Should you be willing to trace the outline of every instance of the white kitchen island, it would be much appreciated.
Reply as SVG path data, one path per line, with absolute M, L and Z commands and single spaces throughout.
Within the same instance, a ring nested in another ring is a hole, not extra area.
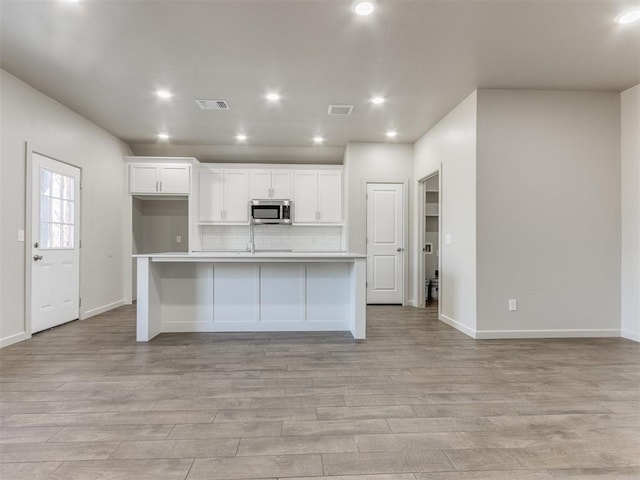
M 137 340 L 145 342 L 164 332 L 266 332 L 289 331 L 350 331 L 355 339 L 364 339 L 366 331 L 366 255 L 344 253 L 278 252 L 205 252 L 135 255 L 137 259 Z

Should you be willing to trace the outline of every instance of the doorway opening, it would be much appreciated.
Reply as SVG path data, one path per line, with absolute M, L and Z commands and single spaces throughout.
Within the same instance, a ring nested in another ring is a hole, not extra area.
M 441 214 L 442 210 L 441 206 L 441 178 L 440 169 L 424 178 L 420 182 L 420 203 L 419 207 L 420 217 L 420 251 L 417 257 L 421 259 L 419 267 L 420 275 L 420 285 L 424 287 L 420 289 L 420 300 L 419 305 L 430 306 L 440 302 L 441 294 L 441 261 L 440 248 Z
M 405 264 L 405 216 L 404 199 L 405 191 L 403 183 L 366 183 L 366 241 L 367 263 L 367 304 L 393 304 L 400 305 L 404 304 Z
M 80 315 L 80 228 L 81 172 L 79 168 L 40 154 L 31 150 L 27 170 L 27 215 L 26 274 L 27 280 L 26 311 L 27 325 L 25 325 L 28 335 L 78 319 Z

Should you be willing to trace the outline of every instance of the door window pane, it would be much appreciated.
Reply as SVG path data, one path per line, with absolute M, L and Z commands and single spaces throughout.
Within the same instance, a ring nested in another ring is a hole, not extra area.
M 63 177 L 61 174 L 55 173 L 52 172 L 51 193 L 52 196 L 57 198 L 61 198 L 62 190 L 62 181 Z
M 40 174 L 40 249 L 67 249 L 75 247 L 75 182 L 74 178 L 42 168 Z
M 41 194 L 40 205 L 40 222 L 51 222 L 50 205 L 50 197 Z
M 62 201 L 62 219 L 63 223 L 72 225 L 74 222 L 74 203 L 70 201 Z
M 61 201 L 59 198 L 50 197 L 51 213 L 51 222 L 62 223 Z
M 50 223 L 51 235 L 51 243 L 50 248 L 59 248 L 61 245 L 61 235 L 62 225 L 59 223 Z
M 62 232 L 61 247 L 66 248 L 73 248 L 74 232 L 74 225 L 63 225 Z

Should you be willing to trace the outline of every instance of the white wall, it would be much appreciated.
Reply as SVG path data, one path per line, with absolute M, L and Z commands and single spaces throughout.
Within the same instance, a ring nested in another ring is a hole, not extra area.
M 621 310 L 622 324 L 622 336 L 635 340 L 640 342 L 640 84 L 621 93 L 621 177 L 622 187 L 622 294 Z
M 348 228 L 347 233 L 347 250 L 356 253 L 366 253 L 366 205 L 365 201 L 366 183 L 389 182 L 399 183 L 408 182 L 409 190 L 413 188 L 412 176 L 413 172 L 413 145 L 409 144 L 383 143 L 360 143 L 354 142 L 347 145 L 344 158 L 344 166 L 345 210 Z M 409 273 L 410 258 L 405 258 L 405 302 L 411 304 L 415 301 L 412 295 L 414 290 Z M 413 249 L 409 223 L 406 227 L 405 251 L 409 253 Z M 409 200 L 407 207 L 408 212 L 405 218 L 412 219 L 412 206 Z M 412 191 L 407 191 L 404 196 L 411 200 Z
M 133 198 L 132 205 L 134 250 L 138 253 L 187 252 L 189 243 L 188 233 L 188 200 L 164 199 L 147 199 Z M 181 236 L 181 243 L 177 243 L 177 236 Z
M 422 201 L 417 194 L 417 181 L 439 169 L 442 163 L 441 180 L 442 217 L 441 222 L 442 233 L 451 235 L 451 244 L 441 244 L 440 305 L 442 319 L 467 333 L 472 335 L 476 328 L 476 139 L 477 93 L 473 93 L 415 143 L 414 185 L 413 206 Z M 412 258 L 418 255 L 418 211 L 412 216 L 415 227 L 413 233 L 416 248 L 412 249 Z M 419 272 L 415 269 L 411 272 L 414 279 L 414 298 L 418 298 L 416 288 L 423 288 L 418 281 Z M 415 257 L 411 264 L 417 266 L 419 259 Z
M 0 217 L 2 228 L 0 235 L 0 346 L 24 339 L 25 328 L 24 289 L 25 267 L 25 243 L 17 242 L 17 229 L 25 229 L 25 141 L 42 153 L 82 168 L 83 183 L 81 219 L 82 224 L 81 279 L 82 316 L 89 316 L 103 309 L 118 305 L 124 298 L 122 283 L 124 262 L 123 255 L 122 219 L 124 170 L 122 156 L 132 153 L 128 146 L 109 133 L 50 98 L 39 92 L 5 71 L 0 70 L 0 115 L 2 130 L 0 145 L 2 171 L 0 194 L 1 206 Z
M 615 93 L 503 90 L 478 90 L 477 190 L 477 336 L 489 338 L 515 336 L 620 336 L 620 96 Z M 518 299 L 518 312 L 507 312 L 508 298 Z

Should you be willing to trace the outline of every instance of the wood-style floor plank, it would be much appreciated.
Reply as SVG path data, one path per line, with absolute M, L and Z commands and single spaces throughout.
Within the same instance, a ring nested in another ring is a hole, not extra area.
M 123 307 L 85 321 L 78 321 L 35 335 L 32 339 L 0 350 L 0 479 L 89 479 L 192 480 L 205 479 L 464 480 L 640 479 L 640 344 L 621 339 L 550 339 L 475 341 L 437 320 L 437 307 L 419 308 L 374 306 L 367 309 L 368 322 L 367 341 L 355 342 L 344 332 L 307 333 L 163 334 L 147 344 L 135 342 L 135 307 Z

